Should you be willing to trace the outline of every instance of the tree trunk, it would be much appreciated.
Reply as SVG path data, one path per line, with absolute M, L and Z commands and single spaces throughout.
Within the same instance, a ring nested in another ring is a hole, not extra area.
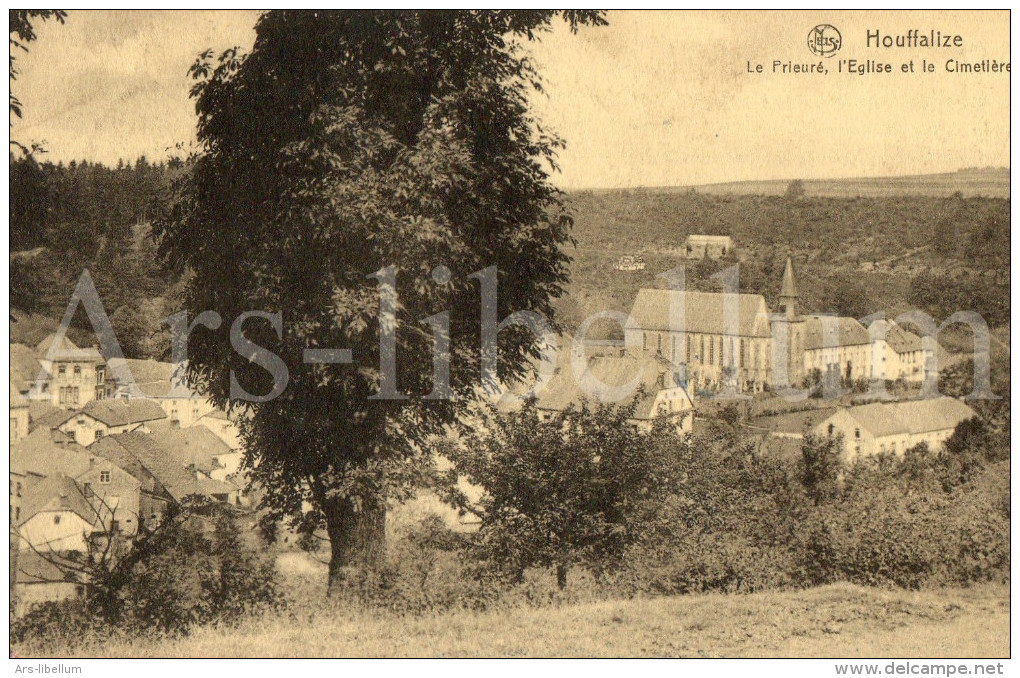
M 374 568 L 382 562 L 385 551 L 385 509 L 377 508 L 358 511 L 346 500 L 338 500 L 322 507 L 326 517 L 326 527 L 330 542 L 331 556 L 328 569 L 328 590 L 331 595 L 341 588 L 352 570 Z
M 568 568 L 566 564 L 557 564 L 556 569 L 557 584 L 559 589 L 561 590 L 565 589 L 567 582 L 567 576 Z

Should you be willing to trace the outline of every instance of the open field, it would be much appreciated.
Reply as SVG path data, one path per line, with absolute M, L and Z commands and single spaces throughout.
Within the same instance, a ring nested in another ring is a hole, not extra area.
M 414 618 L 335 611 L 323 604 L 315 611 L 300 611 L 248 621 L 234 629 L 200 629 L 186 639 L 148 644 L 140 641 L 110 642 L 82 651 L 83 656 L 128 657 L 491 657 L 561 657 L 565 656 L 652 657 L 1004 657 L 1009 655 L 1009 586 L 990 586 L 917 592 L 873 589 L 841 584 L 803 591 L 738 595 L 706 595 L 593 603 L 560 607 L 524 608 L 483 613 L 461 612 Z
M 873 177 L 803 180 L 804 194 L 811 197 L 833 197 L 837 198 L 915 196 L 947 197 L 958 191 L 965 197 L 987 197 L 1010 198 L 1010 174 L 1008 168 L 964 169 L 950 173 L 893 177 Z M 762 180 L 720 183 L 678 188 L 647 189 L 654 191 L 680 191 L 692 189 L 704 194 L 771 195 L 784 195 L 790 182 L 786 180 Z

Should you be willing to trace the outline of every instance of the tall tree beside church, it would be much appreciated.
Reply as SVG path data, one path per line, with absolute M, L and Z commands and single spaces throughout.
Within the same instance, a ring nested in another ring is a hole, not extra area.
M 568 260 L 560 247 L 569 241 L 569 217 L 548 176 L 561 141 L 544 131 L 528 109 L 528 95 L 541 81 L 518 43 L 536 38 L 559 14 L 572 26 L 605 23 L 599 12 L 505 11 L 270 12 L 260 16 L 251 53 L 205 54 L 194 66 L 199 149 L 168 213 L 157 224 L 164 261 L 192 271 L 183 303 L 190 316 L 213 309 L 225 318 L 219 330 L 198 329 L 189 337 L 189 375 L 219 404 L 241 408 L 247 466 L 266 491 L 266 506 L 282 516 L 298 514 L 305 500 L 315 508 L 306 518 L 326 527 L 331 542 L 330 585 L 342 582 L 346 568 L 377 556 L 387 502 L 401 499 L 432 468 L 426 442 L 460 414 L 481 376 L 480 281 L 470 274 L 494 266 L 498 273 L 498 319 L 526 310 L 552 318 L 551 301 L 563 293 Z M 266 319 L 253 318 L 243 326 L 247 339 L 276 353 L 288 367 L 289 380 L 279 396 L 260 403 L 231 397 L 231 378 L 252 395 L 268 395 L 280 384 L 268 370 L 231 349 L 229 327 L 240 314 L 253 310 L 282 312 L 281 337 Z M 513 324 L 498 332 L 498 377 L 505 380 L 522 374 L 538 343 L 529 330 Z M 430 316 L 439 327 L 449 311 L 450 391 L 461 399 L 422 399 L 434 389 L 433 329 L 421 322 Z M 379 347 L 393 326 L 381 311 L 383 279 L 395 275 L 395 354 Z M 305 348 L 352 349 L 353 364 L 307 365 L 301 360 Z M 396 384 L 386 379 L 381 359 L 396 365 Z M 392 397 L 375 398 L 384 388 Z

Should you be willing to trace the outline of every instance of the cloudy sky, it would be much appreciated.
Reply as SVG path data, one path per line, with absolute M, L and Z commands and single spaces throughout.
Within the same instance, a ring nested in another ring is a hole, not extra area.
M 569 146 L 561 155 L 562 173 L 554 180 L 564 188 L 681 185 L 737 180 L 877 176 L 951 171 L 965 166 L 1009 166 L 1009 76 L 1002 74 L 955 74 L 944 72 L 947 59 L 1009 61 L 1009 12 L 937 13 L 790 12 L 750 13 L 611 12 L 608 27 L 582 30 L 576 36 L 559 26 L 532 49 L 547 83 L 546 93 L 534 99 L 540 118 L 565 138 Z M 187 69 L 202 49 L 252 46 L 255 14 L 248 12 L 71 12 L 65 25 L 43 24 L 29 54 L 17 55 L 21 73 L 14 90 L 25 106 L 25 119 L 15 121 L 11 136 L 22 142 L 45 142 L 51 161 L 87 158 L 111 163 L 139 155 L 163 159 L 176 145 L 194 140 L 194 111 L 188 97 Z M 809 29 L 821 23 L 837 26 L 844 40 L 839 54 L 824 60 L 828 75 L 771 73 L 774 59 L 801 64 L 819 63 L 806 46 Z M 892 35 L 911 29 L 961 35 L 965 46 L 951 49 L 868 48 L 865 37 L 869 29 Z M 835 72 L 842 59 L 873 60 L 893 64 L 894 74 L 847 75 Z M 919 73 L 923 58 L 936 65 L 936 73 Z M 764 65 L 764 74 L 747 73 L 748 62 Z M 914 74 L 899 73 L 902 63 L 914 61 Z

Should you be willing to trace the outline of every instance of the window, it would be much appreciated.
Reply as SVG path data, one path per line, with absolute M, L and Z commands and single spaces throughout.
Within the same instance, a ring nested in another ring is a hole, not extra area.
M 855 438 L 860 439 L 861 437 L 861 432 L 859 428 L 858 428 L 856 429 L 855 430 Z
M 709 342 L 708 351 L 708 365 L 714 365 L 715 349 L 715 340 L 710 337 Z
M 103 400 L 105 397 L 105 388 L 102 386 L 97 386 L 95 390 L 95 400 Z
M 75 365 L 73 368 L 73 373 L 76 378 L 80 378 L 82 370 L 80 365 Z
M 647 332 L 643 332 L 643 342 L 642 346 L 643 350 L 647 350 L 647 346 L 648 336 Z
M 66 366 L 61 364 L 58 368 L 58 376 L 62 376 L 66 375 Z
M 95 433 L 95 438 L 97 441 L 102 438 L 103 438 L 104 434 L 104 431 L 100 430 L 96 430 Z
M 660 332 L 658 335 L 657 333 L 657 355 L 661 356 L 662 354 L 662 336 Z
M 739 367 L 743 369 L 745 366 L 745 341 L 742 337 L 739 341 Z
M 96 376 L 97 382 L 96 380 L 97 385 L 103 385 L 105 381 L 105 368 L 99 367 L 96 371 Z
M 106 484 L 110 483 L 111 479 L 111 471 L 101 471 L 99 478 L 101 483 Z
M 15 520 L 19 520 L 20 518 L 20 507 L 15 507 Z
M 692 340 L 690 336 L 691 335 L 687 335 L 686 340 L 686 361 L 688 364 L 691 362 L 692 344 Z
M 17 481 L 16 486 L 16 496 L 21 498 L 22 494 L 22 483 Z
M 56 514 L 53 518 L 53 524 L 58 525 L 56 524 L 60 524 L 61 520 L 61 516 Z

